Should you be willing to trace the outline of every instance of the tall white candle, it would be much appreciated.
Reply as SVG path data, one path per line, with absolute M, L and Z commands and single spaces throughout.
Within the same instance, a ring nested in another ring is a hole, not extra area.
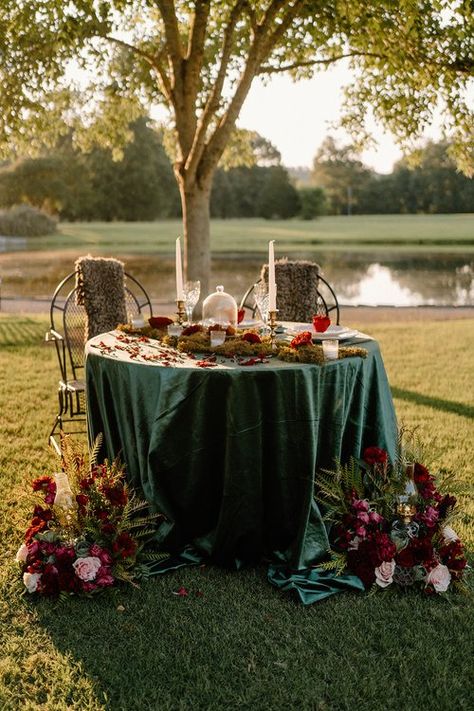
M 176 273 L 176 300 L 184 300 L 183 282 L 182 267 L 181 251 L 180 236 L 176 240 L 176 257 L 175 261 Z
M 269 242 L 269 283 L 268 287 L 269 303 L 269 311 L 276 310 L 276 285 L 275 276 L 274 253 L 274 240 Z

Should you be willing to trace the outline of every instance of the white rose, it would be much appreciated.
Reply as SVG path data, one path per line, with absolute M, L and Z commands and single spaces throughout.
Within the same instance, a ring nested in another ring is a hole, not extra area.
M 15 557 L 15 561 L 18 562 L 25 562 L 28 555 L 28 547 L 26 544 L 22 544 L 18 550 Z
M 459 540 L 459 538 L 455 532 L 451 527 L 447 526 L 442 529 L 442 533 L 443 539 L 447 542 L 453 542 Z
M 390 561 L 383 561 L 380 566 L 375 569 L 376 584 L 383 588 L 387 587 L 389 585 L 393 582 L 393 575 L 395 568 L 395 562 L 393 559 Z
M 41 577 L 41 573 L 31 573 L 25 572 L 23 575 L 23 581 L 28 591 L 28 592 L 32 593 L 36 591 L 38 586 L 38 583 Z
M 82 581 L 90 581 L 94 580 L 102 564 L 101 560 L 97 557 L 93 556 L 88 556 L 90 557 L 78 558 L 73 564 L 76 574 Z
M 449 586 L 451 577 L 448 567 L 442 564 L 438 564 L 434 569 L 430 571 L 430 572 L 426 578 L 426 583 L 433 585 L 436 592 L 446 592 Z

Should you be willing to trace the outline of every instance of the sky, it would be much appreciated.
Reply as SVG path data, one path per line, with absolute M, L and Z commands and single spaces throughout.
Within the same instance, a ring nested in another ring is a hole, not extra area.
M 329 125 L 338 119 L 341 111 L 343 86 L 350 80 L 350 75 L 342 64 L 336 65 L 308 80 L 302 80 L 295 83 L 286 75 L 275 75 L 266 87 L 260 79 L 256 79 L 242 109 L 238 123 L 240 127 L 256 131 L 275 145 L 282 155 L 282 163 L 287 167 L 311 167 L 318 148 L 328 134 L 341 138 L 341 143 L 349 143 L 351 139 L 340 132 L 338 133 Z M 373 124 L 373 134 L 378 143 L 378 148 L 363 152 L 362 161 L 380 173 L 391 172 L 394 162 L 403 156 L 389 135 L 383 131 L 381 127 Z

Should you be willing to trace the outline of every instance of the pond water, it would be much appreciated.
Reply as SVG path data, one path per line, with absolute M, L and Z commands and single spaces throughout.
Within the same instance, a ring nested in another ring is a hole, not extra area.
M 340 252 L 323 251 L 295 254 L 293 258 L 307 258 L 319 263 L 325 276 L 334 287 L 341 304 L 354 305 L 383 305 L 400 306 L 443 305 L 474 306 L 474 253 L 404 252 L 399 249 L 396 253 L 378 252 Z M 2 297 L 49 298 L 60 280 L 74 268 L 74 261 L 81 254 L 67 251 L 53 253 L 21 251 L 0 253 L 0 272 Z M 153 299 L 170 302 L 174 299 L 174 263 L 172 255 L 116 255 L 125 261 L 127 270 L 141 281 Z M 232 254 L 214 255 L 212 263 L 211 289 L 220 283 L 239 300 L 250 284 L 257 280 L 265 255 Z

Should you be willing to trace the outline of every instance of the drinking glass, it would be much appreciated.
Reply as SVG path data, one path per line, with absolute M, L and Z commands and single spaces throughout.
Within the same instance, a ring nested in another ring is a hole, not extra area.
M 183 287 L 185 306 L 187 316 L 187 320 L 190 324 L 192 322 L 192 318 L 193 310 L 197 303 L 199 299 L 200 293 L 200 280 L 194 281 L 186 281 Z
M 268 315 L 269 297 L 266 283 L 264 281 L 260 281 L 254 285 L 254 300 L 261 318 L 265 325 L 267 323 Z

